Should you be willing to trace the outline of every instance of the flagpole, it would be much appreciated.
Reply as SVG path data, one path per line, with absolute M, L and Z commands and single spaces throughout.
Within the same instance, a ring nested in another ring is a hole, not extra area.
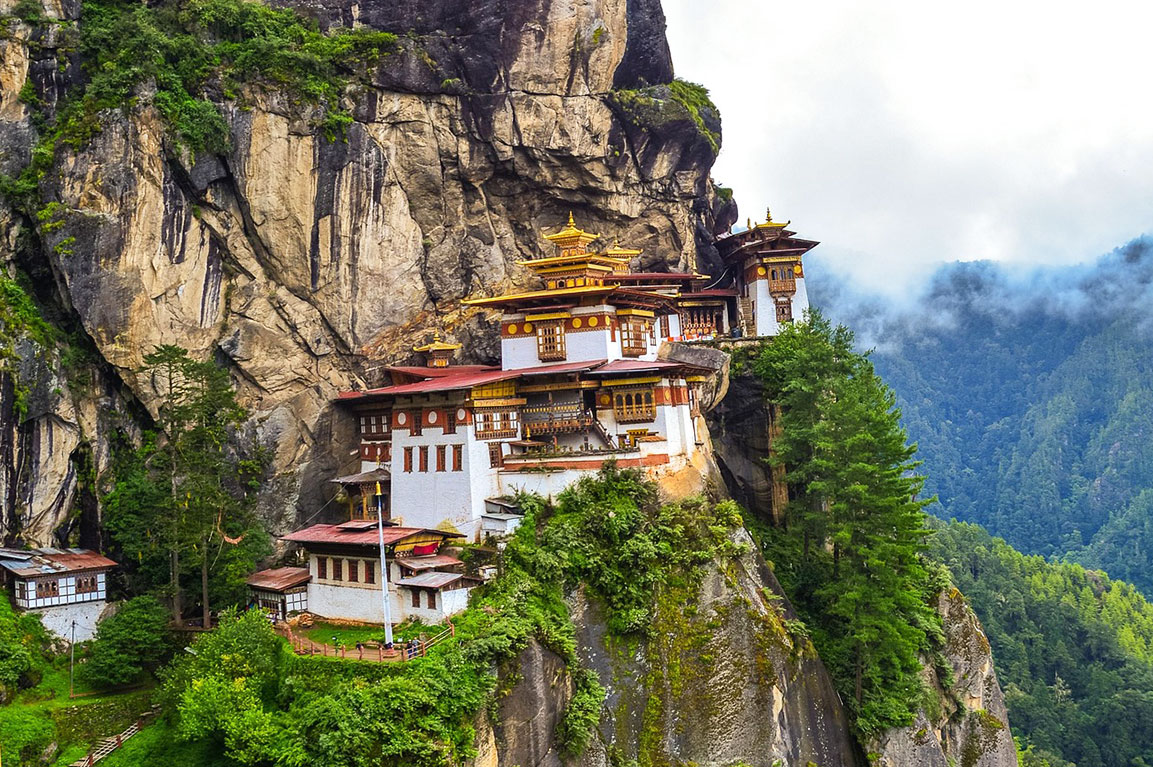
M 389 574 L 383 532 L 383 504 L 380 483 L 376 482 L 376 489 L 378 512 L 378 534 L 381 568 L 382 596 L 385 636 L 385 644 L 387 649 L 393 649 L 393 639 L 388 581 Z

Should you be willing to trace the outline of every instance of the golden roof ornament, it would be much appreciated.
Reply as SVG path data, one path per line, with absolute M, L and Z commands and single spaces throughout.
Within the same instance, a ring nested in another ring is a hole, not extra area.
M 414 346 L 412 351 L 426 353 L 440 351 L 454 351 L 461 348 L 461 344 L 451 344 L 442 341 L 440 332 L 434 332 L 434 337 L 432 342 L 421 346 Z

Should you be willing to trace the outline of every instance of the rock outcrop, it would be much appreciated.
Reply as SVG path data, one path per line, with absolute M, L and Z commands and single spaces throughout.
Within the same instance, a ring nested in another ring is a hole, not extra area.
M 323 505 L 327 479 L 351 460 L 329 437 L 341 427 L 329 404 L 338 391 L 363 385 L 366 358 L 404 359 L 432 328 L 444 331 L 478 361 L 495 355 L 492 317 L 460 308 L 459 299 L 501 291 L 528 278 L 514 262 L 542 249 L 541 230 L 561 225 L 571 209 L 586 228 L 644 249 L 644 267 L 696 268 L 699 250 L 708 261 L 714 222 L 710 172 L 718 117 L 705 109 L 709 135 L 673 100 L 655 119 L 631 119 L 616 90 L 669 81 L 672 70 L 657 0 L 371 3 L 319 0 L 295 4 L 327 24 L 365 24 L 404 33 L 397 51 L 383 59 L 370 81 L 346 94 L 354 119 L 343 140 L 329 141 L 309 126 L 310 108 L 266 90 L 246 94 L 244 109 L 223 101 L 233 146 L 227 155 L 190 158 L 173 145 L 157 112 L 143 98 L 137 107 L 103 113 L 101 131 L 80 150 L 59 150 L 41 185 L 41 204 L 52 204 L 50 220 L 4 207 L 0 219 L 6 242 L 48 268 L 47 298 L 91 341 L 107 371 L 148 412 L 155 412 L 156 394 L 138 372 L 144 355 L 159 344 L 176 344 L 228 364 L 252 419 L 250 434 L 275 456 L 262 511 L 276 533 Z M 2 171 L 12 175 L 27 162 L 38 131 L 22 91 L 50 110 L 77 87 L 79 65 L 56 23 L 30 25 L 11 17 L 0 50 Z M 76 497 L 63 464 L 33 477 L 33 496 L 60 498 L 33 524 L 30 510 L 5 517 L 5 535 L 39 543 L 67 521 Z M 73 450 L 54 450 L 52 461 L 76 463 L 79 443 L 98 457 L 107 454 L 106 436 L 96 428 L 72 434 Z M 80 3 L 45 1 L 48 17 L 76 22 Z M 43 426 L 11 419 L 0 428 L 22 436 Z

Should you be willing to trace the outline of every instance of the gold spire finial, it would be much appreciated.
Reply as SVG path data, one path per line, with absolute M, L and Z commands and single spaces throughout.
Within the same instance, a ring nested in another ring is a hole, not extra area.
M 575 228 L 575 222 L 573 213 L 570 209 L 568 216 L 568 220 L 567 225 L 570 228 Z
M 747 217 L 746 228 L 751 230 L 752 226 L 751 221 L 751 217 Z
M 767 207 L 766 210 L 766 223 L 772 223 L 773 221 L 771 213 L 771 208 Z

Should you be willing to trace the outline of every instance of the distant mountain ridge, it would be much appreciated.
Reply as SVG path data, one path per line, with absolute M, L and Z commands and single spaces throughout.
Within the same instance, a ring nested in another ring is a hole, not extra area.
M 919 443 L 927 491 L 940 497 L 933 513 L 981 524 L 1023 552 L 1068 558 L 1137 584 L 1147 595 L 1153 593 L 1153 353 L 1153 241 L 1136 239 L 1090 266 L 1020 270 L 986 262 L 958 263 L 941 267 L 921 297 L 909 307 L 890 309 L 877 299 L 851 294 L 844 286 L 826 281 L 832 270 L 814 269 L 814 299 L 830 316 L 855 328 L 866 345 L 877 347 L 872 358 L 883 378 L 896 390 L 910 438 Z

